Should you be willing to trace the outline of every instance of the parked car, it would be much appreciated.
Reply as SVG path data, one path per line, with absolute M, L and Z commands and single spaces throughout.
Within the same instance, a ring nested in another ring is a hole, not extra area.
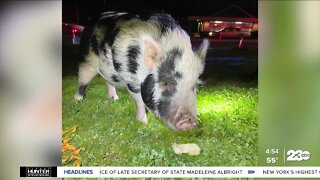
M 75 24 L 67 23 L 62 23 L 62 27 L 63 45 L 79 45 L 80 43 L 82 33 L 84 30 L 84 26 L 79 25 Z
M 199 36 L 203 38 L 215 38 L 217 36 L 216 32 L 208 31 L 210 32 L 207 31 L 203 31 L 199 33 Z
M 251 36 L 251 32 L 247 31 L 242 31 L 241 29 L 232 27 L 226 27 L 228 28 L 224 28 L 218 32 L 219 38 L 219 39 L 230 38 L 238 38 L 245 37 L 243 38 L 249 37 Z
M 89 41 L 89 39 L 91 35 L 92 29 L 91 27 L 70 23 L 62 23 L 62 29 L 63 31 L 62 35 L 63 39 L 62 41 L 63 49 L 62 54 L 63 52 L 63 57 L 77 57 L 82 55 L 81 52 L 85 51 L 86 45 Z

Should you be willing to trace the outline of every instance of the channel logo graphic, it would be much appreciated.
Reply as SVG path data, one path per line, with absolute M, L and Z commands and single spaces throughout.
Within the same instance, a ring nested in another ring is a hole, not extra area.
M 310 159 L 311 155 L 309 151 L 299 150 L 288 150 L 286 154 L 287 155 L 287 159 L 285 160 L 290 161 L 306 161 Z
M 57 177 L 57 167 L 20 167 L 20 177 Z
M 254 174 L 256 172 L 253 170 L 248 170 L 248 174 Z

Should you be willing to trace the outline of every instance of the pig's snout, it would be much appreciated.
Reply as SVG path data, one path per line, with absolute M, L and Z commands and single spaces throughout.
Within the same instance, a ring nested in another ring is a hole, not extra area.
M 175 128 L 180 131 L 182 131 L 194 128 L 198 125 L 196 117 L 189 112 L 188 111 L 184 111 L 183 108 L 179 108 L 179 109 L 176 114 L 174 120 L 175 124 Z
M 189 114 L 185 114 L 181 116 L 180 115 L 180 119 L 178 119 L 176 125 L 175 125 L 177 129 L 178 130 L 182 130 L 180 131 L 191 129 L 197 126 L 198 122 L 197 124 L 196 118 L 193 115 Z

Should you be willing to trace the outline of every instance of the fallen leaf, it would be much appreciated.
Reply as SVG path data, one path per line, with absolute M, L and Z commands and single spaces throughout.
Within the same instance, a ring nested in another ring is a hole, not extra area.
M 64 139 L 62 143 L 64 144 L 62 145 L 65 145 L 70 142 L 70 140 L 73 138 L 66 138 L 68 139 Z
M 65 144 L 67 145 L 62 146 L 62 152 L 70 150 L 76 151 L 74 150 L 78 149 L 74 146 L 69 144 Z
M 81 158 L 78 156 L 77 156 L 81 151 L 82 150 L 86 149 L 84 148 L 78 148 L 73 145 L 69 144 L 69 142 L 73 139 L 71 138 L 67 138 L 62 140 L 62 152 L 69 151 L 71 151 L 68 156 L 66 155 L 62 156 L 62 162 L 65 163 L 65 162 L 72 163 L 72 166 L 76 166 L 77 167 L 81 166 L 81 161 L 80 163 Z M 71 128 L 63 132 L 63 136 L 73 133 L 77 130 L 77 126 L 75 125 Z
M 81 164 L 82 163 L 78 160 L 77 160 L 71 165 L 74 166 L 79 167 Z
M 72 152 L 72 155 L 78 155 L 82 149 L 83 148 L 78 148 L 76 151 Z
M 63 163 L 67 161 L 69 158 L 68 156 L 62 156 L 62 161 Z
M 75 124 L 73 127 L 68 130 L 67 130 L 63 132 L 63 136 L 67 135 L 68 134 L 72 133 L 76 131 L 77 127 Z
M 81 160 L 81 158 L 79 156 L 71 155 L 70 159 L 71 158 L 72 159 Z
M 198 155 L 199 155 L 201 150 L 199 146 L 193 143 L 189 144 L 178 144 L 174 143 L 172 146 L 173 149 L 176 154 L 181 154 L 185 153 L 191 155 L 191 156 Z

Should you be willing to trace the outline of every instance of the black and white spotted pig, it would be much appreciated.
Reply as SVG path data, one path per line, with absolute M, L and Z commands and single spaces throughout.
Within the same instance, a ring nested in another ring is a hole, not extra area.
M 109 97 L 117 101 L 118 97 L 115 86 L 126 87 L 129 91 L 136 104 L 136 118 L 142 122 L 147 123 L 147 118 L 145 110 L 145 106 L 156 116 L 165 121 L 168 126 L 175 130 L 186 130 L 196 127 L 197 123 L 196 96 L 195 87 L 199 76 L 202 72 L 204 67 L 204 61 L 209 42 L 205 39 L 198 49 L 194 54 L 191 45 L 190 38 L 187 34 L 176 22 L 170 15 L 161 13 L 141 16 L 137 15 L 132 16 L 126 13 L 106 12 L 102 16 L 93 31 L 85 58 L 86 62 L 81 64 L 79 68 L 79 88 L 75 95 L 75 100 L 82 100 L 88 83 L 98 73 L 107 81 Z

